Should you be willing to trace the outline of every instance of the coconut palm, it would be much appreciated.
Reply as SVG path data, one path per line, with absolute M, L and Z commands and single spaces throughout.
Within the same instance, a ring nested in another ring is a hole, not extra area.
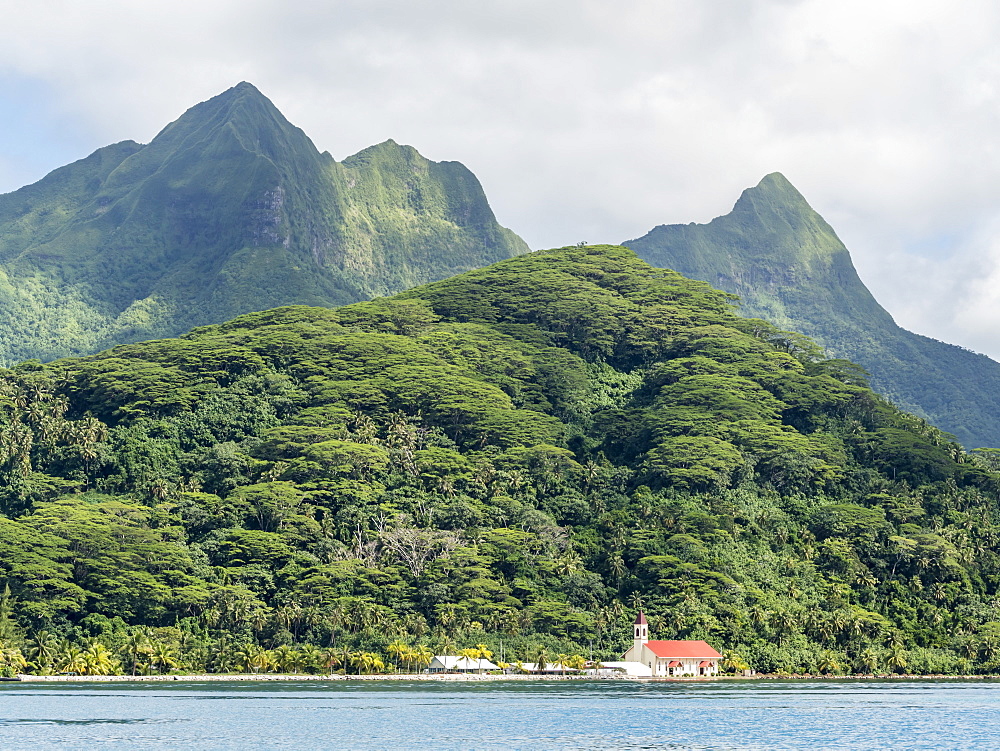
M 414 672 L 412 667 L 416 654 L 416 652 L 414 648 L 410 646 L 406 646 L 406 648 L 400 653 L 399 658 L 405 666 L 407 672 Z
M 465 657 L 470 663 L 475 663 L 479 668 L 480 664 L 481 654 L 480 649 L 473 647 L 458 650 L 458 655 Z
M 332 674 L 335 668 L 343 664 L 343 653 L 339 650 L 335 648 L 329 648 L 323 651 L 320 665 L 328 670 L 328 672 Z
M 86 673 L 89 675 L 112 675 L 118 672 L 119 664 L 117 660 L 103 643 L 95 640 L 89 644 L 82 656 L 86 666 Z
M 887 664 L 890 669 L 895 672 L 900 673 L 904 672 L 908 664 L 908 652 L 900 645 L 894 645 L 890 650 L 888 655 Z
M 549 661 L 549 657 L 546 648 L 543 646 L 538 646 L 534 651 L 533 656 L 536 663 L 536 668 L 538 672 L 545 670 Z
M 428 646 L 421 644 L 414 648 L 413 653 L 413 664 L 418 668 L 428 666 L 433 658 L 433 653 Z
M 311 673 L 317 672 L 321 666 L 323 661 L 323 651 L 318 647 L 312 644 L 305 644 L 298 650 L 299 662 L 299 667 L 305 671 Z
M 378 654 L 370 652 L 355 652 L 350 654 L 350 664 L 356 669 L 359 674 L 370 674 L 384 671 L 385 667 L 384 663 Z
M 295 667 L 297 652 L 294 647 L 286 644 L 278 647 L 271 653 L 277 670 L 283 672 L 296 672 Z
M 879 656 L 876 650 L 872 647 L 868 647 L 862 651 L 858 658 L 859 665 L 868 673 L 876 673 L 879 663 Z
M 571 657 L 567 654 L 558 653 L 556 657 L 556 664 L 559 667 L 562 674 L 565 675 L 567 667 L 567 662 Z
M 57 637 L 49 631 L 40 630 L 27 643 L 27 657 L 35 671 L 41 674 L 48 674 L 52 669 L 58 649 L 59 641 Z
M 27 661 L 19 649 L 6 642 L 0 641 L 0 674 L 8 677 L 12 677 L 17 673 L 23 671 L 27 665 Z
M 136 675 L 141 657 L 147 657 L 151 652 L 152 648 L 147 635 L 143 630 L 135 630 L 126 637 L 123 649 L 124 655 L 128 658 L 131 665 L 131 675 Z
M 179 667 L 179 663 L 175 649 L 170 645 L 162 641 L 154 643 L 149 654 L 150 666 L 162 673 Z
M 840 672 L 841 666 L 836 657 L 835 653 L 827 649 L 822 655 L 818 661 L 817 666 L 820 672 L 824 674 L 836 674 Z
M 397 665 L 397 673 L 399 663 L 404 661 L 404 657 L 410 650 L 409 646 L 398 640 L 397 640 L 386 647 L 386 651 L 395 658 Z
M 257 673 L 259 664 L 258 653 L 263 650 L 260 646 L 251 644 L 243 646 L 236 652 L 235 656 L 238 664 L 244 673 Z
M 55 663 L 61 671 L 80 675 L 85 675 L 87 670 L 87 665 L 83 651 L 80 647 L 64 639 L 60 644 L 56 657 Z
M 724 657 L 722 661 L 722 668 L 728 672 L 739 673 L 749 669 L 749 665 L 735 652 L 729 652 Z

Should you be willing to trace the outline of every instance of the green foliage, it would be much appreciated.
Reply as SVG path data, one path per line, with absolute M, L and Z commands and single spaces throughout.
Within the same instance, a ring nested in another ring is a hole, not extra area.
M 0 372 L 0 577 L 10 589 L 10 614 L 0 632 L 38 670 L 205 670 L 376 671 L 390 654 L 403 670 L 417 666 L 405 649 L 504 649 L 519 659 L 594 651 L 602 659 L 621 655 L 635 608 L 642 606 L 660 638 L 703 638 L 760 671 L 822 672 L 991 669 L 1000 649 L 994 611 L 1000 583 L 998 479 L 988 452 L 969 457 L 946 435 L 873 394 L 850 365 L 819 360 L 810 342 L 732 313 L 727 296 L 669 271 L 651 269 L 623 248 L 577 246 L 523 256 L 391 298 L 337 309 L 291 307 L 251 314 L 174 339 L 121 346 L 98 355 Z M 29 634 L 56 634 L 69 645 L 60 660 L 30 656 L 53 651 Z
M 195 326 L 219 322 L 243 313 L 288 304 L 339 305 L 398 291 L 528 251 L 522 240 L 498 224 L 475 176 L 458 162 L 430 162 L 410 147 L 387 141 L 337 163 L 315 145 L 250 84 L 243 83 L 189 110 L 145 146 L 130 142 L 109 146 L 18 191 L 0 197 L 0 302 L 6 315 L 0 325 L 0 364 L 85 353 L 154 336 L 175 336 Z M 424 323 L 419 310 L 397 301 L 385 317 L 371 316 L 369 325 L 408 334 Z M 252 363 L 229 361 L 228 351 L 204 352 L 222 367 L 249 367 Z
M 742 313 L 772 322 L 750 319 L 744 325 L 795 330 L 811 337 L 835 357 L 846 357 L 864 368 L 840 360 L 821 361 L 818 365 L 841 382 L 865 385 L 869 377 L 873 388 L 903 408 L 923 417 L 955 436 L 968 448 L 1000 445 L 1000 364 L 980 354 L 906 331 L 878 304 L 858 276 L 848 252 L 835 233 L 781 174 L 767 175 L 758 186 L 745 191 L 730 213 L 704 225 L 660 225 L 643 237 L 624 243 L 646 261 L 707 282 L 740 297 Z M 816 344 L 800 335 L 780 332 L 762 338 L 806 362 L 819 359 Z

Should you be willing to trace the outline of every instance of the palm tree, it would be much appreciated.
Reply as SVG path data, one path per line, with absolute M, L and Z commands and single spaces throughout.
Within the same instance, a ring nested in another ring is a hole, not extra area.
M 170 645 L 161 641 L 152 645 L 149 655 L 150 666 L 162 673 L 179 667 L 179 663 L 175 649 Z
M 481 654 L 478 648 L 471 647 L 473 648 L 466 648 L 458 650 L 458 654 L 466 658 L 470 663 L 474 661 L 478 668 Z
M 821 673 L 826 674 L 836 674 L 841 670 L 841 666 L 836 658 L 836 654 L 829 650 L 825 650 L 819 660 L 817 666 Z
M 147 635 L 143 631 L 137 630 L 127 636 L 123 648 L 124 654 L 130 658 L 131 666 L 131 675 L 136 676 L 140 655 L 146 656 L 150 654 L 151 650 L 151 646 Z
M 413 661 L 416 667 L 424 666 L 427 667 L 433 658 L 433 653 L 428 646 L 422 644 L 413 649 Z
M 489 649 L 487 645 L 479 643 L 474 646 L 479 653 L 480 660 L 484 660 L 488 661 L 492 659 L 495 654 Z M 480 673 L 482 673 L 482 665 L 480 661 Z
M 405 657 L 410 650 L 409 646 L 398 640 L 389 645 L 386 649 L 388 653 L 394 656 L 397 664 L 397 673 L 398 669 L 399 663 L 403 662 Z
M 337 648 L 329 648 L 323 651 L 322 656 L 321 667 L 326 668 L 331 675 L 335 668 L 343 664 L 342 653 Z
M 533 655 L 536 663 L 536 668 L 539 673 L 543 671 L 547 666 L 549 657 L 546 648 L 543 646 L 538 646 L 535 650 Z
M 27 643 L 27 656 L 36 671 L 40 674 L 46 674 L 51 671 L 57 652 L 59 641 L 55 635 L 45 630 L 40 630 Z
M 254 644 L 242 646 L 237 652 L 235 656 L 242 671 L 246 673 L 256 673 L 258 662 L 257 658 L 258 652 L 262 651 L 262 648 Z
M 874 674 L 877 670 L 879 663 L 879 656 L 875 649 L 869 646 L 859 655 L 858 660 L 859 665 L 868 673 Z
M 385 665 L 381 658 L 378 654 L 370 652 L 358 652 L 350 654 L 351 663 L 357 670 L 361 674 L 370 674 L 384 671 Z
M 316 672 L 321 665 L 323 658 L 323 652 L 316 646 L 312 644 L 304 644 L 298 651 L 300 662 L 299 664 L 302 669 L 310 673 Z
M 722 666 L 726 671 L 734 673 L 741 673 L 749 669 L 749 665 L 743 660 L 741 656 L 734 652 L 728 652 L 725 656 L 722 662 Z
M 64 639 L 60 644 L 59 650 L 56 657 L 56 663 L 61 671 L 81 675 L 86 675 L 87 664 L 84 658 L 82 650 L 76 645 Z
M 24 657 L 19 649 L 0 640 L 0 674 L 8 677 L 12 677 L 17 673 L 24 670 L 27 665 L 27 661 Z
M 908 665 L 908 652 L 900 645 L 894 645 L 890 650 L 887 662 L 889 668 L 895 672 L 902 673 Z
M 95 640 L 88 647 L 84 652 L 82 657 L 86 665 L 86 673 L 89 675 L 111 675 L 116 673 L 118 668 L 118 662 L 104 644 Z
M 562 675 L 566 676 L 567 662 L 570 658 L 570 656 L 566 654 L 559 653 L 556 657 L 556 664 L 560 668 Z
M 293 672 L 293 666 L 297 656 L 294 648 L 287 644 L 280 646 L 271 652 L 277 670 L 284 672 Z

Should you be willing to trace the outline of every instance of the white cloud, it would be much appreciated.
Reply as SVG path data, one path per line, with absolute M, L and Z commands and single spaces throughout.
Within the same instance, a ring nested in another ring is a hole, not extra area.
M 462 160 L 481 178 L 500 219 L 536 247 L 637 237 L 658 223 L 705 221 L 728 210 L 741 191 L 775 169 L 784 172 L 841 234 L 873 292 L 904 326 L 1000 357 L 999 249 L 991 240 L 1000 224 L 1000 52 L 993 43 L 1000 31 L 1000 7 L 984 0 L 882 0 L 879 4 L 857 0 L 635 0 L 624 4 L 603 0 L 485 0 L 336 0 L 324 2 L 261 0 L 179 0 L 165 5 L 123 0 L 0 2 L 0 80 L 41 82 L 63 119 L 47 150 L 38 145 L 29 157 L 0 155 L 0 189 L 11 189 L 64 162 L 67 145 L 90 149 L 121 139 L 147 140 L 186 108 L 244 79 L 254 83 L 322 148 L 340 158 L 388 137 L 414 145 L 430 158 Z

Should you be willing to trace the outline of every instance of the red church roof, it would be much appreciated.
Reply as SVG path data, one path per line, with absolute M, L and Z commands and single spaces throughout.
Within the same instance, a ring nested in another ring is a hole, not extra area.
M 665 659 L 721 659 L 722 655 L 703 640 L 650 640 L 645 644 L 657 657 Z

